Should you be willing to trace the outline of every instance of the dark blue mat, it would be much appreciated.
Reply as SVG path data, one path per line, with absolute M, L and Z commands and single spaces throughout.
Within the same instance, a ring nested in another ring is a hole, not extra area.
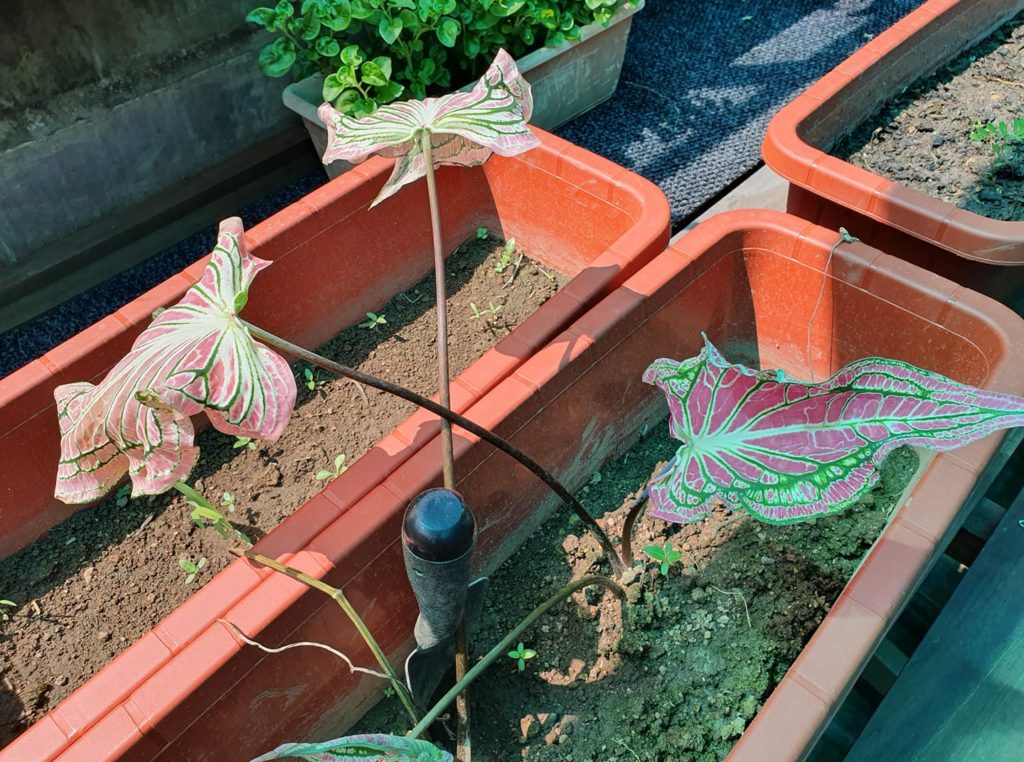
M 670 199 L 674 227 L 679 227 L 712 198 L 759 163 L 761 141 L 770 118 L 791 99 L 876 35 L 921 4 L 919 0 L 647 0 L 646 8 L 635 16 L 618 91 L 613 98 L 559 131 L 563 137 L 631 169 L 658 184 Z
M 8 374 L 101 319 L 161 282 L 187 267 L 211 251 L 216 241 L 217 224 L 213 225 L 161 252 L 155 256 L 119 274 L 0 336 L 0 378 Z M 327 180 L 325 172 L 317 171 L 238 212 L 247 229 L 321 185 Z
M 620 87 L 612 99 L 559 131 L 562 136 L 635 171 L 660 185 L 670 200 L 675 227 L 684 223 L 695 211 L 759 163 L 761 139 L 770 117 L 785 103 L 873 36 L 919 5 L 919 0 L 647 0 L 646 8 L 635 16 Z M 216 227 L 211 227 L 2 336 L 0 377 L 14 371 L 206 254 L 213 245 Z M 240 212 L 248 227 L 323 183 L 325 177 L 317 172 Z

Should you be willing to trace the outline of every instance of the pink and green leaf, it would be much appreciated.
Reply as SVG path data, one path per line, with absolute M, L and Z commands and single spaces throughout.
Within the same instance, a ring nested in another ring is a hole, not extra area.
M 1006 428 L 1024 425 L 1024 398 L 974 388 L 899 361 L 871 358 L 854 361 L 820 384 L 800 383 L 779 372 L 759 372 L 726 361 L 708 340 L 698 356 L 684 361 L 656 360 L 646 371 L 642 379 L 661 388 L 669 402 L 671 435 L 684 443 L 668 466 L 650 482 L 651 515 L 668 521 L 685 522 L 697 519 L 722 502 L 729 509 L 747 511 L 759 519 L 774 523 L 789 523 L 839 511 L 856 503 L 877 483 L 881 464 L 888 453 L 903 444 L 948 452 Z
M 350 736 L 330 741 L 317 743 L 287 743 L 266 754 L 255 759 L 250 762 L 268 762 L 282 758 L 295 757 L 316 762 L 366 762 L 370 760 L 399 760 L 403 762 L 454 762 L 452 755 L 439 749 L 427 741 L 383 734 L 367 734 Z
M 393 194 L 402 186 L 424 176 L 425 164 L 420 139 L 424 132 L 431 133 L 433 165 L 475 166 L 483 163 L 493 153 L 508 157 L 531 149 L 541 144 L 527 126 L 533 107 L 530 86 L 520 75 L 513 58 L 501 49 L 492 64 L 470 92 L 458 92 L 441 97 L 383 105 L 370 116 L 357 119 L 340 113 L 328 103 L 321 105 L 318 113 L 328 130 L 328 144 L 323 158 L 324 164 L 339 160 L 357 163 L 376 153 L 398 160 L 392 175 L 373 203 L 378 203 Z
M 99 384 L 77 383 L 63 385 L 54 390 L 61 430 L 61 451 L 55 496 L 66 503 L 86 503 L 104 496 L 127 471 L 131 478 L 133 496 L 161 493 L 189 475 L 198 455 L 190 416 L 205 410 L 215 428 L 229 434 L 272 440 L 279 437 L 288 423 L 296 398 L 295 381 L 285 360 L 265 346 L 256 343 L 236 315 L 246 304 L 249 288 L 256 274 L 271 263 L 248 254 L 240 218 L 222 221 L 217 244 L 201 280 L 188 290 L 180 302 L 162 312 L 134 343 L 130 351 Z

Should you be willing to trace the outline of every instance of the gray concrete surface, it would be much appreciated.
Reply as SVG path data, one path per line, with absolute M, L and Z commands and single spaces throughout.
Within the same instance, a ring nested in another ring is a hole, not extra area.
M 269 36 L 243 22 L 250 1 L 208 2 L 201 0 L 107 0 L 98 3 L 69 0 L 10 0 L 4 4 L 0 33 L 0 248 L 0 290 L 61 261 L 66 249 L 61 242 L 71 233 L 160 194 L 169 187 L 268 138 L 296 120 L 280 104 L 281 80 L 269 80 L 259 71 L 255 56 Z

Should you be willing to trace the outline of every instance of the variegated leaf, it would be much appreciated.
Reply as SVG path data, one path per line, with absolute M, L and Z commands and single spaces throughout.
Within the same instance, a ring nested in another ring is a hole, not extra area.
M 902 362 L 872 357 L 852 362 L 821 384 L 797 382 L 780 372 L 759 372 L 727 362 L 707 339 L 700 355 L 682 362 L 665 359 L 654 361 L 642 378 L 665 392 L 670 410 L 670 434 L 683 442 L 672 462 L 649 484 L 653 517 L 684 523 L 708 513 L 719 500 L 731 509 L 743 509 L 769 523 L 790 523 L 841 510 L 860 500 L 879 479 L 878 469 L 887 454 L 901 444 L 948 452 L 1002 429 L 1024 425 L 1024 398 L 974 388 Z
M 321 104 L 318 114 L 327 127 L 328 143 L 323 159 L 325 164 L 340 160 L 356 163 L 375 153 L 398 160 L 391 176 L 373 203 L 377 203 L 392 195 L 402 186 L 425 175 L 425 163 L 420 141 L 423 132 L 430 132 L 434 167 L 442 165 L 473 166 L 481 164 L 493 153 L 510 157 L 538 146 L 540 142 L 526 125 L 533 111 L 530 85 L 520 75 L 513 58 L 501 49 L 492 64 L 471 91 L 454 93 L 438 98 L 393 103 L 381 106 L 370 116 L 358 119 L 341 114 L 328 103 Z
M 366 762 L 370 760 L 399 760 L 403 762 L 454 762 L 452 755 L 425 741 L 384 734 L 355 735 L 320 743 L 287 743 L 266 754 L 255 759 L 250 762 L 265 762 L 290 757 L 295 757 L 316 762 Z
M 58 386 L 55 393 L 62 436 L 55 497 L 67 503 L 89 502 L 105 495 L 127 471 L 131 476 L 133 496 L 160 493 L 188 476 L 199 452 L 193 444 L 194 429 L 189 417 L 205 409 L 215 428 L 226 433 L 270 440 L 278 438 L 285 429 L 295 403 L 296 385 L 287 362 L 268 348 L 255 342 L 236 316 L 245 304 L 252 279 L 271 262 L 252 257 L 246 249 L 241 220 L 233 217 L 221 223 L 217 245 L 200 282 L 189 289 L 179 303 L 162 312 L 136 340 L 131 350 L 98 385 L 79 383 Z

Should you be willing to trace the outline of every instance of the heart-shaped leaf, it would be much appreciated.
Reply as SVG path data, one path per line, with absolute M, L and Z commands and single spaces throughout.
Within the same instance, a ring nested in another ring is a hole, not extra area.
M 289 420 L 296 398 L 296 382 L 285 359 L 255 341 L 237 317 L 254 277 L 271 263 L 251 256 L 246 249 L 241 219 L 234 217 L 221 223 L 218 242 L 201 280 L 188 290 L 180 302 L 163 311 L 135 341 L 130 351 L 98 385 L 83 382 L 58 386 L 54 392 L 62 436 L 55 497 L 67 503 L 89 502 L 105 495 L 127 471 L 132 479 L 132 496 L 161 493 L 189 475 L 198 455 L 190 416 L 205 410 L 215 428 L 228 434 L 271 441 L 281 436 Z
M 281 77 L 288 73 L 296 60 L 296 52 L 294 44 L 290 39 L 280 38 L 262 48 L 258 58 L 258 62 L 261 69 L 268 77 Z
M 666 395 L 670 411 L 670 434 L 684 443 L 667 468 L 650 482 L 652 516 L 675 522 L 691 521 L 709 512 L 718 501 L 731 509 L 742 509 L 769 523 L 790 523 L 841 510 L 856 503 L 879 479 L 878 469 L 887 454 L 901 444 L 948 452 L 1002 429 L 1024 425 L 1024 398 L 974 388 L 902 362 L 877 358 L 857 359 L 820 384 L 800 383 L 777 371 L 758 371 L 728 363 L 705 337 L 705 347 L 698 356 L 682 362 L 658 359 L 644 372 L 643 381 L 657 385 Z
M 461 26 L 457 20 L 450 18 L 445 18 L 437 28 L 436 33 L 439 41 L 446 47 L 450 48 L 454 46 L 461 30 Z
M 378 28 L 378 32 L 383 40 L 389 45 L 393 44 L 397 39 L 403 28 L 403 21 L 399 18 L 383 18 L 379 23 Z
M 403 762 L 453 762 L 454 758 L 427 741 L 383 734 L 355 735 L 320 743 L 287 743 L 250 762 L 265 762 L 290 757 L 296 757 L 314 762 L 368 762 L 372 760 L 395 760 Z
M 357 118 L 340 112 L 327 102 L 317 112 L 328 129 L 328 145 L 323 158 L 325 164 L 339 159 L 356 164 L 375 153 L 398 159 L 392 175 L 375 200 L 375 204 L 394 194 L 402 185 L 415 181 L 426 173 L 420 137 L 424 132 L 431 133 L 433 165 L 474 166 L 483 163 L 493 152 L 503 156 L 516 155 L 539 145 L 539 139 L 526 127 L 532 112 L 532 98 L 529 84 L 520 76 L 514 60 L 501 49 L 490 67 L 471 92 L 461 92 L 421 101 L 407 101 L 383 105 L 366 118 Z M 423 76 L 430 72 L 424 67 Z

